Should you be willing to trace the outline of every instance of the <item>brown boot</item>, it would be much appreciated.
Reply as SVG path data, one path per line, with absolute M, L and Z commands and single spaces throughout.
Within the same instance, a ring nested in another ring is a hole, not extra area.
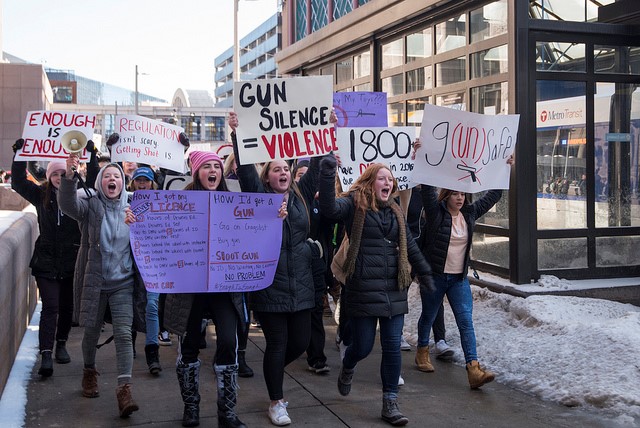
M 125 418 L 135 411 L 139 410 L 138 406 L 133 399 L 131 393 L 131 384 L 126 384 L 122 385 L 119 385 L 116 390 L 116 394 L 121 418 Z
M 425 372 L 434 372 L 434 368 L 430 360 L 430 354 L 429 345 L 421 347 L 419 346 L 416 353 L 415 360 L 418 370 Z
M 487 383 L 491 382 L 495 379 L 495 375 L 490 371 L 484 369 L 480 367 L 478 361 L 474 360 L 469 363 L 466 366 L 468 377 L 469 382 L 471 389 L 476 389 Z
M 99 376 L 99 372 L 94 368 L 83 368 L 82 389 L 82 396 L 89 398 L 94 398 L 99 396 L 97 376 Z

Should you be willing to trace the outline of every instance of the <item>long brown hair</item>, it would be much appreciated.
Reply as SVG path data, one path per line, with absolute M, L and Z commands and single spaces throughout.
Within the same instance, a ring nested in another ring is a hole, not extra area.
M 438 202 L 445 201 L 455 192 L 459 192 L 455 190 L 441 188 L 438 193 L 437 200 Z M 465 196 L 463 206 L 468 204 L 467 195 L 465 192 L 460 192 L 464 194 Z
M 374 187 L 378 172 L 382 169 L 387 169 L 391 174 L 393 178 L 393 186 L 391 194 L 397 193 L 398 189 L 397 182 L 392 172 L 388 166 L 381 163 L 376 163 L 367 167 L 360 177 L 356 181 L 346 193 L 349 194 L 354 198 L 355 206 L 362 210 L 370 209 L 374 211 L 378 211 L 378 203 L 375 196 Z
M 42 187 L 44 191 L 44 198 L 43 203 L 46 210 L 51 210 L 53 209 L 51 203 L 51 201 L 56 199 L 56 197 L 54 193 L 55 192 L 55 188 L 52 183 L 48 180 L 40 186 Z
M 308 215 L 308 222 L 310 226 L 310 215 L 308 206 L 306 201 L 299 189 L 298 185 L 294 182 L 293 178 L 293 174 L 291 170 L 290 162 L 285 161 L 290 169 L 290 179 L 289 190 L 293 190 L 294 193 L 302 202 Z M 270 171 L 273 161 L 268 161 L 270 162 L 265 163 L 262 169 L 259 174 L 259 178 L 269 193 L 274 191 L 268 183 L 268 175 Z

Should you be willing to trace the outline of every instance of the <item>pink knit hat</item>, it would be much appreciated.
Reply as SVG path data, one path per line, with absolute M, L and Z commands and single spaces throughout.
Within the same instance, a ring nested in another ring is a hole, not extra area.
M 46 178 L 48 182 L 50 178 L 50 177 L 55 171 L 60 170 L 66 171 L 66 164 L 64 161 L 56 160 L 55 161 L 51 161 L 47 166 L 46 171 Z
M 213 161 L 220 163 L 221 171 L 223 168 L 223 163 L 219 156 L 214 153 L 210 152 L 198 151 L 192 151 L 189 156 L 191 162 L 191 166 L 192 176 L 196 175 L 199 168 L 204 164 L 208 162 Z

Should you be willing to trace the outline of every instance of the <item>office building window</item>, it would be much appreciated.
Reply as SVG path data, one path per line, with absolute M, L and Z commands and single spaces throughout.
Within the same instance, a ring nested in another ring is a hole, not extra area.
M 354 75 L 355 79 L 368 76 L 370 75 L 371 61 L 371 56 L 369 51 L 366 51 L 356 55 L 353 57 Z
M 471 56 L 471 78 L 479 78 L 508 72 L 508 53 L 507 44 L 493 48 L 474 53 Z
M 466 45 L 466 14 L 463 14 L 455 18 L 450 19 L 435 26 L 435 37 L 436 53 L 442 53 L 457 48 L 462 47 Z
M 403 78 L 402 74 L 398 74 L 382 79 L 382 91 L 387 93 L 388 96 L 392 96 L 399 95 L 403 94 Z
M 403 60 L 404 56 L 403 51 L 404 46 L 403 39 L 398 39 L 391 42 L 382 45 L 382 70 L 386 70 L 395 67 L 403 65 L 404 61 Z
M 353 79 L 353 65 L 352 58 L 350 57 L 336 63 L 336 83 L 342 83 Z
M 414 99 L 407 101 L 407 126 L 421 126 L 423 118 L 423 112 L 426 104 L 430 104 L 430 97 L 424 97 L 420 98 Z
M 406 39 L 407 47 L 407 62 L 411 62 L 419 59 L 428 57 L 432 55 L 432 31 L 430 27 L 419 32 L 408 35 Z
M 408 71 L 406 74 L 407 87 L 405 92 L 409 93 L 419 91 L 432 88 L 432 66 L 428 66 Z
M 464 81 L 466 80 L 466 60 L 464 56 L 436 64 L 436 86 L 441 86 Z
M 471 43 L 483 40 L 503 34 L 507 34 L 507 0 L 501 0 L 488 4 L 481 8 L 471 11 L 470 16 L 470 23 Z

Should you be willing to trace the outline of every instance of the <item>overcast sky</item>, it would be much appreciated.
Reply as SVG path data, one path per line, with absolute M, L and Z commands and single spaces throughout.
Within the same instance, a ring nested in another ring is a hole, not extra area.
M 40 63 L 47 67 L 72 70 L 78 75 L 133 90 L 135 86 L 135 65 L 139 65 L 139 73 L 149 73 L 138 77 L 139 92 L 159 97 L 169 101 L 177 88 L 214 90 L 214 59 L 233 44 L 233 0 L 189 0 L 180 2 L 164 0 L 110 0 L 105 2 L 68 0 L 0 0 L 2 10 L 2 50 L 30 62 Z M 239 0 L 239 39 L 277 12 L 277 0 Z

